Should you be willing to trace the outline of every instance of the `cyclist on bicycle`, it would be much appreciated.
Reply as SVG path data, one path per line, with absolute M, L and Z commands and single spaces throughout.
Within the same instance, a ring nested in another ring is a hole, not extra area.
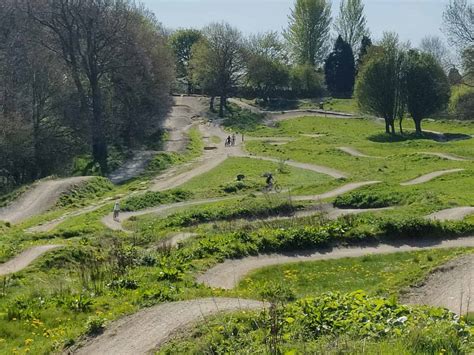
M 267 189 L 269 189 L 269 190 L 273 188 L 274 180 L 273 175 L 271 173 L 267 173 L 266 175 L 266 179 Z

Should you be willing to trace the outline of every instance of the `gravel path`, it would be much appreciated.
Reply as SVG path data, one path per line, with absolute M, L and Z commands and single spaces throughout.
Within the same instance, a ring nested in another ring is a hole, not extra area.
M 347 147 L 339 147 L 338 149 L 350 155 L 356 157 L 371 158 L 375 158 L 377 157 L 367 155 L 362 153 L 356 149 L 355 148 Z
M 427 218 L 432 220 L 447 221 L 451 221 L 462 220 L 466 217 L 472 214 L 474 214 L 474 207 L 470 207 L 466 206 L 467 207 L 457 207 L 443 210 L 430 214 Z
M 470 254 L 451 261 L 437 269 L 432 273 L 419 285 L 410 288 L 408 292 L 401 299 L 402 303 L 429 305 L 447 308 L 453 312 L 464 315 L 468 312 L 474 312 L 474 254 Z
M 33 216 L 39 215 L 54 207 L 61 195 L 69 190 L 73 187 L 85 182 L 93 177 L 73 177 L 64 179 L 42 181 L 35 184 L 30 190 L 26 192 L 11 204 L 5 207 L 0 209 L 0 220 L 7 221 L 13 223 L 19 223 Z
M 329 167 L 312 164 L 306 163 L 302 163 L 291 160 L 284 160 L 284 163 L 287 165 L 298 168 L 316 172 L 318 173 L 325 174 L 337 179 L 342 178 L 347 178 L 347 174 L 344 173 L 335 169 L 329 168 Z M 281 162 L 281 160 L 274 158 L 258 156 L 246 154 L 242 154 L 242 157 L 274 162 L 277 163 Z
M 175 248 L 182 242 L 194 237 L 198 236 L 198 234 L 196 233 L 184 232 L 182 233 L 174 233 L 158 243 L 158 248 L 164 247 Z
M 464 171 L 464 169 L 452 169 L 450 170 L 446 170 L 433 172 L 419 177 L 409 181 L 401 183 L 402 186 L 406 186 L 419 184 L 423 183 L 428 182 L 438 177 L 448 174 Z
M 227 260 L 222 263 L 218 264 L 198 277 L 198 282 L 213 288 L 232 289 L 247 275 L 251 272 L 264 267 L 295 262 L 335 259 L 350 257 L 358 257 L 370 254 L 385 254 L 397 252 L 413 251 L 417 250 L 459 247 L 474 247 L 474 237 L 468 237 L 452 240 L 441 241 L 437 240 L 429 241 L 428 240 L 414 241 L 404 245 L 398 245 L 380 244 L 376 246 L 368 247 L 337 248 L 305 253 L 294 253 L 263 255 L 248 257 L 240 259 Z
M 469 161 L 472 159 L 469 159 L 455 155 L 447 153 L 429 152 L 421 152 L 421 154 L 426 155 L 436 156 L 445 159 L 455 161 Z
M 173 212 L 177 209 L 185 207 L 190 207 L 210 203 L 228 200 L 235 198 L 236 197 L 231 197 L 211 198 L 207 199 L 187 201 L 170 204 L 163 205 L 138 211 L 128 212 L 122 212 L 119 217 L 119 221 L 115 221 L 113 218 L 113 213 L 110 213 L 101 219 L 102 223 L 110 229 L 115 230 L 125 231 L 122 225 L 123 222 L 133 217 L 145 215 L 150 214 L 154 214 L 162 216 L 166 216 Z
M 62 247 L 62 245 L 45 245 L 33 247 L 24 251 L 17 256 L 10 260 L 0 265 L 0 275 L 5 275 L 16 272 L 20 271 L 28 266 L 35 260 L 41 256 L 49 251 Z
M 368 186 L 380 183 L 380 181 L 367 181 L 365 182 L 361 182 L 349 183 L 337 188 L 327 192 L 320 194 L 316 195 L 304 196 L 296 196 L 292 197 L 293 200 L 298 201 L 314 201 L 323 200 L 329 198 L 337 197 L 338 196 L 365 186 Z
M 153 307 L 144 309 L 132 315 L 124 317 L 114 322 L 100 335 L 87 341 L 78 349 L 70 350 L 74 354 L 101 355 L 107 354 L 122 355 L 135 355 L 148 353 L 157 348 L 169 339 L 171 335 L 202 320 L 206 317 L 217 313 L 264 308 L 265 304 L 260 301 L 234 298 L 204 298 L 199 299 L 161 304 Z

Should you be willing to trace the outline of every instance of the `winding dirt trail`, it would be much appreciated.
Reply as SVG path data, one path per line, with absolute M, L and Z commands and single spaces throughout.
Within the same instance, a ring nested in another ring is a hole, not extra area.
M 370 156 L 363 153 L 362 153 L 356 149 L 351 147 L 339 147 L 337 148 L 343 152 L 355 157 L 370 158 L 378 158 L 380 157 Z
M 467 206 L 463 207 L 457 207 L 438 211 L 427 216 L 427 218 L 432 220 L 447 221 L 453 221 L 462 220 L 466 217 L 474 213 L 474 207 Z
M 160 152 L 157 151 L 138 151 L 133 153 L 133 157 L 124 163 L 122 166 L 112 173 L 107 176 L 113 184 L 120 184 L 136 177 L 143 173 L 151 160 Z
M 446 308 L 455 313 L 463 315 L 469 312 L 474 312 L 474 254 L 470 254 L 451 261 L 438 268 L 432 273 L 419 285 L 411 287 L 401 300 L 403 303 L 429 305 Z
M 268 161 L 277 163 L 282 162 L 287 165 L 298 168 L 315 172 L 323 174 L 328 175 L 336 179 L 348 178 L 347 174 L 337 170 L 324 166 L 307 163 L 303 163 L 290 160 L 281 160 L 274 158 L 261 156 L 257 156 L 248 154 L 242 154 L 241 157 L 243 157 L 260 160 Z
M 49 180 L 38 182 L 30 189 L 9 205 L 0 209 L 0 220 L 6 221 L 12 223 L 19 223 L 29 218 L 43 213 L 55 206 L 60 196 L 68 191 L 72 188 L 83 183 L 92 178 L 93 177 L 74 177 L 70 178 L 57 180 Z
M 171 213 L 175 210 L 180 208 L 201 205 L 209 203 L 218 202 L 233 199 L 236 197 L 232 196 L 231 197 L 211 198 L 207 199 L 187 201 L 175 203 L 171 204 L 161 205 L 157 207 L 146 209 L 138 211 L 128 212 L 124 212 L 120 213 L 119 221 L 114 221 L 112 212 L 101 219 L 102 223 L 107 227 L 113 230 L 118 231 L 127 231 L 123 228 L 122 223 L 132 217 L 140 216 L 148 214 L 153 214 L 163 216 L 165 216 Z
M 33 247 L 24 251 L 12 259 L 0 265 L 0 275 L 5 275 L 17 272 L 22 270 L 30 265 L 34 261 L 41 256 L 49 251 L 63 247 L 62 245 L 44 245 Z
M 474 247 L 474 236 L 452 240 L 423 240 L 410 242 L 410 244 L 398 245 L 380 244 L 375 246 L 369 247 L 338 248 L 308 252 L 280 254 L 272 254 L 255 256 L 238 259 L 227 260 L 213 267 L 197 278 L 197 281 L 213 288 L 232 289 L 248 274 L 253 271 L 264 267 L 289 263 L 320 260 L 337 259 L 351 257 L 358 257 L 371 254 L 386 254 L 398 252 L 413 251 L 417 250 L 462 247 Z
M 204 298 L 199 299 L 161 304 L 153 307 L 144 309 L 134 314 L 122 318 L 114 322 L 100 335 L 85 342 L 80 348 L 70 349 L 72 354 L 97 355 L 107 354 L 122 355 L 135 355 L 148 353 L 157 348 L 165 342 L 175 333 L 197 322 L 202 321 L 205 317 L 223 312 L 260 309 L 266 306 L 262 301 L 233 298 Z
M 337 197 L 338 196 L 365 186 L 368 186 L 380 183 L 380 181 L 368 181 L 364 182 L 359 182 L 349 183 L 339 187 L 327 192 L 321 194 L 305 196 L 296 196 L 292 197 L 293 200 L 298 201 L 316 201 L 323 200 L 329 198 Z
M 412 180 L 405 182 L 404 182 L 399 185 L 406 186 L 407 186 L 419 184 L 431 181 L 432 180 L 441 176 L 458 172 L 464 171 L 464 169 L 452 169 L 450 170 L 446 170 L 438 171 L 426 174 Z
M 471 159 L 469 159 L 452 154 L 447 153 L 431 152 L 422 152 L 419 154 L 435 156 L 448 160 L 457 161 L 471 161 Z

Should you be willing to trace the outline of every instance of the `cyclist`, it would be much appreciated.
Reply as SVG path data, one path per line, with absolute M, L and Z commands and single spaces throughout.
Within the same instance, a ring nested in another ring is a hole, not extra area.
M 118 221 L 119 220 L 120 206 L 119 202 L 117 201 L 116 201 L 113 208 L 113 217 L 114 221 Z
M 267 173 L 266 175 L 266 179 L 267 189 L 270 190 L 273 188 L 274 183 L 274 179 L 272 173 Z

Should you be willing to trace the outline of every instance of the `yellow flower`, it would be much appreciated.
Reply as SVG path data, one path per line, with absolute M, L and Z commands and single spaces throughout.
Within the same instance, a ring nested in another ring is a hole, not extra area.
M 25 344 L 26 346 L 30 345 L 33 341 L 33 339 L 29 338 L 25 340 Z

